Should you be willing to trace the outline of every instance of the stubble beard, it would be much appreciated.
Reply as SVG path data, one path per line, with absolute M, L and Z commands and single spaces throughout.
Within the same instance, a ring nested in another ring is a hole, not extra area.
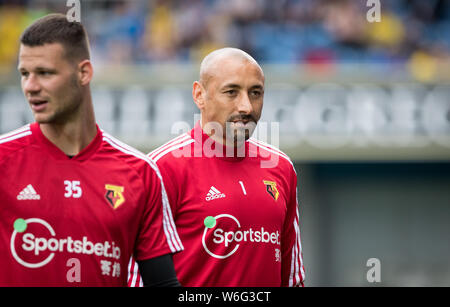
M 227 121 L 226 124 L 226 139 L 227 145 L 230 145 L 236 148 L 238 148 L 245 144 L 245 143 L 251 136 L 256 128 L 257 123 L 254 121 L 250 121 L 244 126 L 246 127 L 232 127 L 232 123 Z
M 67 95 L 66 96 L 62 103 L 60 102 L 57 109 L 53 111 L 53 113 L 46 117 L 40 120 L 36 119 L 37 122 L 41 124 L 55 124 L 59 125 L 64 124 L 71 120 L 74 117 L 81 105 L 82 97 L 82 89 L 78 82 L 76 75 L 77 74 L 73 74 L 70 83 L 67 90 L 63 91 L 63 95 Z

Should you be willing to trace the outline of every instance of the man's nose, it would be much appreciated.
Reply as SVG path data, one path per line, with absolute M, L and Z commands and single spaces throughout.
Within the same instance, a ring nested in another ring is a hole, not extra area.
M 23 81 L 22 86 L 23 84 L 23 91 L 26 93 L 34 93 L 39 92 L 41 88 L 40 84 L 35 75 L 31 74 Z
M 237 111 L 242 114 L 249 114 L 251 113 L 253 109 L 248 93 L 244 93 L 244 94 L 240 96 L 240 98 L 237 103 Z

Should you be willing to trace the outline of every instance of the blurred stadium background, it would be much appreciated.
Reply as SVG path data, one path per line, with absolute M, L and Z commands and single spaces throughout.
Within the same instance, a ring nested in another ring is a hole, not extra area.
M 366 18 L 368 1 L 308 0 L 159 0 L 103 1 L 81 1 L 81 20 L 89 32 L 96 78 L 92 86 L 97 119 L 103 129 L 145 152 L 174 137 L 174 122 L 193 127 L 197 112 L 191 98 L 191 83 L 197 79 L 199 62 L 210 50 L 226 46 L 242 48 L 251 54 L 264 66 L 267 83 L 262 122 L 268 123 L 268 142 L 277 145 L 291 156 L 299 175 L 299 194 L 303 251 L 308 286 L 450 286 L 450 1 L 440 0 L 381 0 L 381 22 L 369 23 Z M 20 89 L 17 67 L 18 36 L 31 21 L 50 12 L 67 13 L 66 1 L 0 0 L 0 134 L 34 121 Z M 368 258 L 378 258 L 381 263 L 381 282 L 372 284 L 366 278 Z M 275 131 L 270 133 L 273 123 L 278 123 L 280 139 Z

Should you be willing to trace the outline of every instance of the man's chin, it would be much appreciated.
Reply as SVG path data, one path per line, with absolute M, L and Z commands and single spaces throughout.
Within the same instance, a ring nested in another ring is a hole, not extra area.
M 235 132 L 231 137 L 227 137 L 227 146 L 240 147 L 245 144 L 245 142 L 249 139 L 251 135 L 249 131 L 235 131 Z
M 230 125 L 232 126 L 227 127 L 227 134 L 233 137 L 230 137 L 236 141 L 240 141 L 244 142 L 249 139 L 255 130 L 256 128 L 256 123 L 254 122 L 250 122 L 246 124 L 241 124 L 240 126 L 236 126 Z
M 53 122 L 53 120 L 51 116 L 43 114 L 34 114 L 35 123 L 36 122 L 40 124 L 48 124 Z

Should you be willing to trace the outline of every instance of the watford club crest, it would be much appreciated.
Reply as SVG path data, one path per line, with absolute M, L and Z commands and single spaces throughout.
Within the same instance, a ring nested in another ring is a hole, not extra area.
M 107 184 L 105 186 L 106 192 L 105 197 L 108 202 L 113 208 L 114 209 L 118 208 L 120 205 L 124 203 L 125 199 L 123 195 L 124 189 L 124 187 Z
M 276 202 L 279 196 L 279 191 L 278 191 L 276 186 L 276 182 L 263 180 L 263 184 L 264 183 L 266 187 L 266 191 L 270 194 Z

